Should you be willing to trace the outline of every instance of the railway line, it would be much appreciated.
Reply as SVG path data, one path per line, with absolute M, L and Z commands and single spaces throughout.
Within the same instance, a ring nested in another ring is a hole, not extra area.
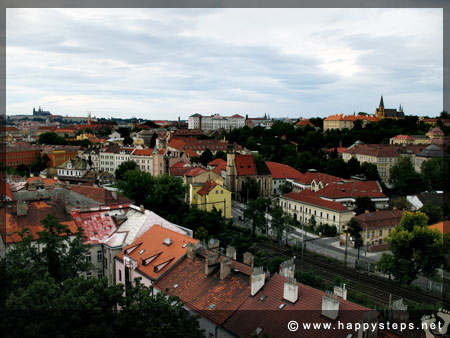
M 347 280 L 351 283 L 346 288 L 363 293 L 375 303 L 384 306 L 388 305 L 390 300 L 403 299 L 420 304 L 434 304 L 439 303 L 448 308 L 450 304 L 446 303 L 440 298 L 402 287 L 380 277 L 361 273 L 349 268 L 323 261 L 306 252 L 304 252 L 303 262 L 297 258 L 293 259 L 297 270 L 313 270 L 327 282 L 333 282 L 336 277 Z M 258 250 L 262 250 L 270 255 L 279 257 L 292 258 L 292 249 L 268 242 L 261 242 L 254 245 Z

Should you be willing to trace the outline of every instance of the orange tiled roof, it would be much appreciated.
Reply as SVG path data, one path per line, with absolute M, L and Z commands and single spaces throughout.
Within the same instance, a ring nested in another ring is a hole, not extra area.
M 199 241 L 187 236 L 162 227 L 155 224 L 134 242 L 128 246 L 116 257 L 123 261 L 124 254 L 138 262 L 137 270 L 155 281 L 163 275 L 185 255 L 187 251 L 186 244 L 190 242 L 195 244 Z
M 374 229 L 382 227 L 393 227 L 397 225 L 400 221 L 405 211 L 401 210 L 383 210 L 361 214 L 354 217 L 360 224 L 364 229 Z
M 205 182 L 203 187 L 196 193 L 200 195 L 202 195 L 201 196 L 209 194 L 217 185 L 217 183 L 213 181 L 209 180 Z
M 246 155 L 236 154 L 235 157 L 235 163 L 237 174 L 238 175 L 256 175 L 257 173 L 254 160 L 253 155 Z
M 315 126 L 312 122 L 311 123 L 309 119 L 303 119 L 301 120 L 294 125 L 297 126 L 308 126 L 315 127 Z
M 156 284 L 157 289 L 162 290 L 168 290 L 169 295 L 179 297 L 182 302 L 190 309 L 195 311 L 218 325 L 223 324 L 230 316 L 233 312 L 239 308 L 250 295 L 249 276 L 244 272 L 249 267 L 243 264 L 232 260 L 232 273 L 224 279 L 220 281 L 220 269 L 216 269 L 216 271 L 209 275 L 205 275 L 205 259 L 202 257 L 198 257 L 194 260 L 185 257 L 182 262 L 174 267 L 168 274 L 159 280 Z M 173 286 L 178 283 L 177 287 Z
M 153 148 L 149 148 L 147 149 L 135 149 L 132 155 L 139 156 L 152 156 L 153 154 Z
M 65 209 L 65 205 L 63 201 L 36 201 L 27 203 L 28 208 L 27 215 L 22 216 L 18 216 L 16 212 L 17 208 L 17 204 L 11 204 L 11 208 L 8 207 L 0 209 L 0 232 L 4 242 L 8 244 L 13 243 L 20 242 L 21 238 L 17 232 L 19 232 L 26 228 L 30 229 L 30 234 L 35 241 L 38 237 L 38 232 L 42 231 L 43 229 L 41 222 L 48 214 L 55 216 L 61 224 L 68 226 L 69 230 L 73 233 L 77 231 L 76 225 L 70 213 L 67 213 Z
M 116 198 L 113 197 L 113 192 L 110 191 L 101 187 L 85 186 L 76 185 L 72 185 L 71 190 L 77 193 L 85 196 L 106 205 L 123 204 L 128 204 L 132 201 L 118 193 L 116 193 Z
M 335 199 L 348 197 L 353 198 L 365 196 L 372 198 L 386 198 L 380 187 L 376 181 L 365 181 L 351 180 L 353 181 L 339 182 L 333 182 L 327 185 L 323 188 L 316 192 L 318 195 L 323 197 Z

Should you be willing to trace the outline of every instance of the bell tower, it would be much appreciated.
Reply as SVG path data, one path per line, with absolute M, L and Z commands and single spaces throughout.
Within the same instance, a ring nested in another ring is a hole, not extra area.
M 381 94 L 381 98 L 380 101 L 379 106 L 376 110 L 376 115 L 379 119 L 383 119 L 385 118 L 385 114 L 384 105 L 383 97 Z

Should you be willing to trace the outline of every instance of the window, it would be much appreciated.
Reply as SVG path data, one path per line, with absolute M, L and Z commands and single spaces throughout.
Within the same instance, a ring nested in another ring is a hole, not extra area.
M 375 235 L 375 231 L 372 231 L 372 237 L 376 236 Z
M 123 271 L 119 270 L 119 278 L 118 276 L 120 282 L 121 280 L 122 282 L 122 272 Z
M 86 276 L 86 279 L 89 280 L 92 278 L 92 272 L 88 272 Z
M 382 239 L 379 239 L 379 244 L 382 244 Z
M 86 262 L 91 262 L 91 255 L 92 254 L 88 253 L 86 255 Z
M 103 272 L 98 272 L 97 277 L 98 279 L 102 279 L 103 277 Z
M 101 250 L 100 250 L 98 251 L 97 252 L 97 261 L 99 262 L 103 260 L 103 254 Z
M 383 234 L 383 230 L 380 230 L 380 236 L 384 235 Z

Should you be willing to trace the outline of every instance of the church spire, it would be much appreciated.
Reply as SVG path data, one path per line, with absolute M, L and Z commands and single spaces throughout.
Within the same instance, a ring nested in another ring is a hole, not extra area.
M 383 96 L 382 94 L 381 97 L 379 107 L 383 107 L 384 109 L 384 105 Z

